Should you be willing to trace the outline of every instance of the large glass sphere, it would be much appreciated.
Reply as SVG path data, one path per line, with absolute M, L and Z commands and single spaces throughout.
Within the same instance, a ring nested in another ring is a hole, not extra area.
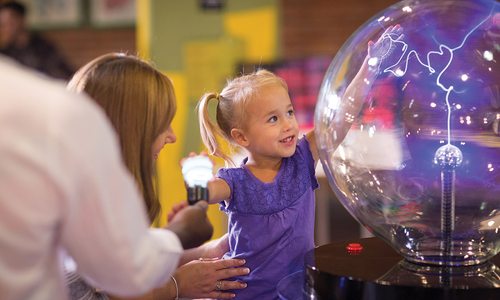
M 342 203 L 353 216 L 376 235 L 385 240 L 411 262 L 443 266 L 467 266 L 484 262 L 499 252 L 500 248 L 500 28 L 500 2 L 493 0 L 411 0 L 398 3 L 386 9 L 361 26 L 344 45 L 335 57 L 326 74 L 320 92 L 315 114 L 315 130 L 321 160 L 331 186 Z

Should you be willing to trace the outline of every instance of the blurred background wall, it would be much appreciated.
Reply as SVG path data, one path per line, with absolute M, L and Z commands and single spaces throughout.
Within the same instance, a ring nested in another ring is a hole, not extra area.
M 54 43 L 75 69 L 99 55 L 114 51 L 123 51 L 149 59 L 173 80 L 179 104 L 178 112 L 173 125 L 178 137 L 178 143 L 166 147 L 158 161 L 161 196 L 165 213 L 169 211 L 171 206 L 185 198 L 185 192 L 178 161 L 189 152 L 202 150 L 194 107 L 202 94 L 209 91 L 220 91 L 227 78 L 262 67 L 269 68 L 285 78 L 290 88 L 290 93 L 297 110 L 301 128 L 305 131 L 312 127 L 312 114 L 322 76 L 331 60 L 351 34 L 374 14 L 397 1 L 391 0 L 159 0 L 25 0 L 31 14 L 36 13 L 36 18 L 30 18 L 32 28 Z M 318 244 L 358 237 L 361 233 L 360 228 L 338 202 L 331 191 L 325 178 L 320 176 L 321 187 L 317 192 L 318 215 L 316 237 Z M 216 226 L 215 237 L 222 235 L 226 230 L 225 217 L 216 206 L 211 206 L 210 217 Z M 165 216 L 158 225 L 163 225 L 166 221 Z
M 254 2 L 262 4 L 266 2 L 277 9 L 276 13 L 279 20 L 280 32 L 277 37 L 278 49 L 277 58 L 282 59 L 300 58 L 306 56 L 324 55 L 333 56 L 349 36 L 363 23 L 375 13 L 399 1 L 393 0 L 280 0 L 269 1 L 221 0 L 225 5 L 221 11 L 205 11 L 206 14 L 221 14 L 229 7 L 241 5 L 249 4 L 247 9 L 243 5 L 242 10 L 250 10 Z M 136 53 L 137 45 L 136 22 L 111 23 L 103 25 L 90 21 L 91 5 L 95 2 L 111 3 L 109 7 L 124 5 L 119 3 L 135 2 L 135 7 L 140 7 L 144 1 L 156 6 L 160 2 L 166 2 L 168 6 L 176 4 L 187 6 L 201 10 L 202 0 L 108 0 L 21 0 L 29 5 L 52 6 L 62 5 L 66 2 L 76 1 L 80 7 L 81 19 L 73 24 L 50 24 L 43 26 L 39 25 L 33 29 L 42 31 L 44 35 L 59 46 L 72 65 L 76 68 L 98 55 L 111 51 L 123 50 L 132 53 Z M 167 19 L 177 16 L 182 18 L 179 12 L 167 10 L 157 12 L 162 18 Z M 175 28 L 165 28 L 165 30 L 178 30 L 181 34 L 183 29 Z M 186 21 L 181 25 L 187 27 L 193 26 Z

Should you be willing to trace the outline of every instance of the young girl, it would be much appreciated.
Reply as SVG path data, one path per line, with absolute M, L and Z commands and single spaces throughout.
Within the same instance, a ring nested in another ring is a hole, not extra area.
M 229 216 L 229 252 L 225 253 L 226 258 L 244 258 L 252 271 L 248 276 L 239 277 L 248 284 L 247 289 L 236 291 L 238 299 L 268 299 L 277 298 L 276 289 L 277 283 L 285 276 L 303 268 L 304 254 L 314 248 L 314 191 L 318 186 L 314 173 L 318 155 L 313 131 L 299 138 L 299 130 L 285 82 L 270 72 L 261 70 L 252 74 L 239 77 L 229 82 L 220 94 L 212 93 L 204 95 L 199 104 L 199 119 L 201 136 L 210 154 L 223 158 L 229 164 L 234 165 L 228 154 L 223 152 L 219 143 L 221 138 L 248 151 L 248 156 L 239 167 L 221 169 L 213 180 L 208 183 L 209 203 L 221 203 L 222 208 Z M 393 52 L 403 36 L 401 26 L 389 26 L 376 42 L 369 41 L 367 54 L 355 76 L 347 88 L 336 112 L 337 124 L 353 122 L 352 116 L 358 115 L 364 104 L 364 97 L 380 70 L 380 62 Z M 335 126 L 331 130 L 338 138 L 334 150 L 350 130 L 350 126 Z M 208 105 L 211 100 L 217 102 L 216 125 L 209 118 Z
M 220 137 L 247 150 L 248 156 L 239 167 L 220 169 L 214 179 L 208 183 L 209 203 L 221 203 L 222 209 L 229 215 L 229 252 L 224 256 L 228 258 L 244 258 L 252 273 L 239 279 L 247 283 L 247 289 L 236 291 L 237 299 L 268 299 L 277 298 L 276 287 L 280 279 L 302 268 L 304 262 L 303 255 L 314 247 L 314 190 L 319 186 L 315 177 L 315 165 L 318 156 L 313 131 L 303 137 L 299 136 L 299 129 L 286 84 L 281 78 L 266 70 L 260 70 L 254 73 L 237 78 L 229 82 L 220 94 L 212 93 L 204 95 L 199 104 L 199 119 L 202 138 L 210 153 L 223 159 L 228 163 L 234 165 L 229 155 L 223 152 L 218 141 Z M 211 122 L 208 111 L 208 105 L 211 100 L 217 102 L 217 124 Z

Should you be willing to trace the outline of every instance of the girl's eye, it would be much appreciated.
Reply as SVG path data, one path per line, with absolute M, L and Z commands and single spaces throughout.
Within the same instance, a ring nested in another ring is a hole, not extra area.
M 277 122 L 278 118 L 276 116 L 272 116 L 268 121 L 272 123 Z
M 289 110 L 288 113 L 289 116 L 293 116 L 294 114 L 294 110 Z

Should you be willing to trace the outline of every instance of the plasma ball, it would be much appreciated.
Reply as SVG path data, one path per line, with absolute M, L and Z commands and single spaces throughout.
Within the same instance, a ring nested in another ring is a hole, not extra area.
M 461 164 L 463 160 L 463 156 L 461 150 L 456 146 L 449 144 L 447 144 L 440 147 L 436 152 L 434 156 L 434 163 L 442 167 L 447 167 L 456 168 Z
M 498 214 L 500 189 L 499 133 L 500 107 L 500 75 L 498 71 L 500 36 L 500 0 L 402 0 L 374 16 L 354 32 L 334 57 L 324 77 L 318 97 L 314 119 L 316 139 L 322 165 L 333 191 L 348 211 L 373 232 L 387 242 L 409 262 L 431 266 L 456 267 L 475 266 L 486 262 L 500 252 L 500 228 L 494 217 Z M 493 219 L 494 225 L 488 225 Z

